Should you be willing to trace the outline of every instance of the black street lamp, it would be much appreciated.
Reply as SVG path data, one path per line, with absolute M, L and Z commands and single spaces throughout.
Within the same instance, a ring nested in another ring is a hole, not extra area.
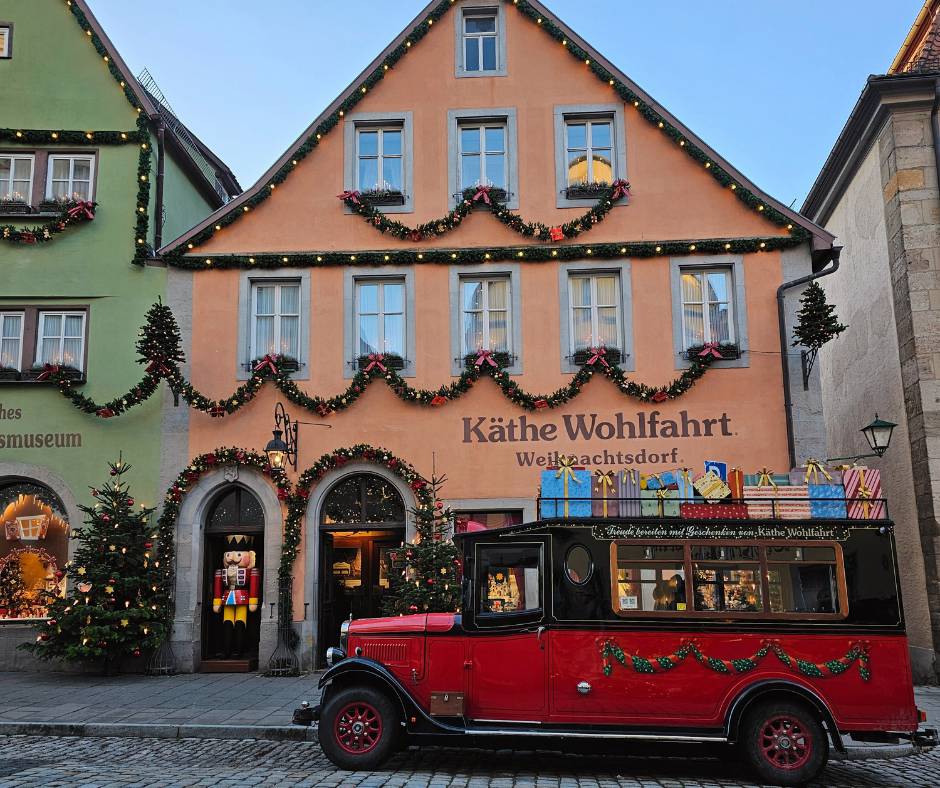
M 865 427 L 860 430 L 864 435 L 872 453 L 854 455 L 843 457 L 828 458 L 826 462 L 832 462 L 838 460 L 856 460 L 868 457 L 883 457 L 889 447 L 894 429 L 897 425 L 891 422 L 880 419 L 876 413 L 873 421 Z
M 271 432 L 273 436 L 264 449 L 273 470 L 280 471 L 285 471 L 287 465 L 291 465 L 296 472 L 299 440 L 298 439 L 298 424 L 313 426 L 331 428 L 331 425 L 318 423 L 302 422 L 291 419 L 279 401 L 275 408 L 275 429 Z

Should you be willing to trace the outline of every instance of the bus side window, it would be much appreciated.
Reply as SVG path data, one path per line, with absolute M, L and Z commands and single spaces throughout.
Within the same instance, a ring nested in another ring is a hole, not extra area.
M 541 608 L 541 546 L 534 545 L 513 547 L 483 546 L 479 547 L 478 570 L 479 605 L 477 611 L 481 614 L 502 614 L 535 611 Z
M 774 613 L 809 613 L 836 614 L 840 612 L 835 548 L 828 546 L 785 546 L 781 547 L 768 547 L 766 551 L 768 575 L 770 611 Z
M 692 547 L 694 608 L 698 611 L 723 612 L 762 612 L 759 553 L 757 547 L 744 545 L 720 545 L 696 545 Z
M 634 544 L 617 543 L 615 552 L 613 608 L 617 614 L 627 616 L 639 612 L 685 612 L 687 607 L 684 556 L 684 547 L 680 545 Z

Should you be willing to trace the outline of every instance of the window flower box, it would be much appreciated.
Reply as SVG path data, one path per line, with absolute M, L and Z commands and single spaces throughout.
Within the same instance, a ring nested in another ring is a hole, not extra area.
M 721 356 L 721 360 L 735 360 L 741 358 L 741 351 L 737 344 L 733 343 L 719 343 L 714 347 Z M 700 355 L 706 346 L 700 344 L 688 348 L 684 354 L 685 359 L 691 361 L 701 357 Z M 712 356 L 715 361 L 720 360 Z
M 605 347 L 596 349 L 602 349 L 606 352 L 601 357 L 606 361 L 609 366 L 615 366 L 620 364 L 623 359 L 623 353 L 619 348 L 613 347 Z M 572 363 L 578 366 L 586 366 L 589 360 L 593 358 L 595 349 L 589 348 L 582 348 L 575 351 L 572 356 Z M 595 362 L 594 366 L 604 366 L 599 362 Z
M 376 189 L 362 192 L 359 196 L 361 202 L 373 207 L 392 206 L 401 206 L 405 204 L 405 195 L 399 190 Z
M 19 381 L 21 376 L 20 370 L 10 367 L 0 367 L 0 382 Z
M 488 188 L 491 201 L 496 202 L 505 203 L 509 197 L 509 193 L 505 188 L 492 186 Z M 466 188 L 461 194 L 455 196 L 461 199 L 466 200 L 472 200 L 479 190 L 480 185 Z M 487 207 L 485 202 L 481 199 L 473 203 L 474 207 L 482 206 Z
M 397 354 L 375 354 L 383 357 L 380 359 L 375 359 L 375 363 L 380 363 L 388 369 L 399 371 L 404 369 L 406 365 L 406 359 Z M 355 363 L 359 370 L 364 371 L 374 362 L 368 355 L 360 355 Z
M 565 195 L 567 199 L 598 200 L 609 192 L 611 188 L 611 184 L 606 182 L 597 182 L 589 183 L 585 182 L 569 186 L 565 191 Z
M 84 371 L 71 366 L 59 365 L 58 379 L 64 379 L 76 383 L 84 383 L 86 380 Z M 36 365 L 21 373 L 21 380 L 32 382 L 53 382 L 49 377 L 39 380 L 40 376 L 46 371 L 45 365 Z
M 59 200 L 52 198 L 44 198 L 38 206 L 39 213 L 50 214 L 60 214 L 68 207 L 69 203 L 67 200 Z
M 274 357 L 276 365 L 279 371 L 288 373 L 297 372 L 301 366 L 299 360 L 293 357 L 285 355 L 276 355 L 275 353 Z M 263 363 L 264 358 L 260 357 L 254 359 L 247 364 L 247 368 L 249 372 L 254 371 L 259 365 Z
M 514 356 L 507 351 L 492 351 L 491 356 L 499 367 L 504 369 L 510 366 L 514 360 Z M 475 366 L 479 354 L 475 352 L 465 355 L 463 359 L 465 366 L 470 367 Z
M 8 198 L 0 199 L 0 215 L 28 214 L 31 212 L 31 208 L 24 199 L 14 197 Z

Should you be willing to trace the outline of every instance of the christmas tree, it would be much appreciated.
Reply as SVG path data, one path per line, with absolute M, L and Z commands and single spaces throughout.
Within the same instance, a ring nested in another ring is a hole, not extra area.
M 0 566 L 0 609 L 5 611 L 4 616 L 11 618 L 19 617 L 21 611 L 29 602 L 28 590 L 23 579 L 22 568 L 18 557 L 13 555 Z
M 391 572 L 391 590 L 384 604 L 386 614 L 395 615 L 434 612 L 457 612 L 460 608 L 461 590 L 459 553 L 449 535 L 454 516 L 452 511 L 439 500 L 440 489 L 446 480 L 446 477 L 433 477 L 418 496 L 419 504 L 411 510 L 415 517 L 416 535 L 414 542 L 404 544 L 392 559 L 397 572 Z
M 798 313 L 798 323 L 794 330 L 795 339 L 792 346 L 802 345 L 811 351 L 818 351 L 821 347 L 846 330 L 847 326 L 840 323 L 835 313 L 835 307 L 827 303 L 825 293 L 818 282 L 812 282 L 806 289 L 801 297 L 801 307 Z
M 146 321 L 139 331 L 136 347 L 140 362 L 146 364 L 153 363 L 167 365 L 171 363 L 182 363 L 184 359 L 179 328 L 172 311 L 159 300 L 151 306 L 146 315 Z
M 166 572 L 154 558 L 153 539 L 149 522 L 153 510 L 135 504 L 122 477 L 131 467 L 120 459 L 110 465 L 111 480 L 100 489 L 92 489 L 91 494 L 97 501 L 94 505 L 80 507 L 87 517 L 78 535 L 79 546 L 72 561 L 66 564 L 67 597 L 48 594 L 48 619 L 39 625 L 36 641 L 23 646 L 42 660 L 60 658 L 74 662 L 98 662 L 109 673 L 123 657 L 137 657 L 156 646 L 166 634 L 168 596 L 165 582 Z

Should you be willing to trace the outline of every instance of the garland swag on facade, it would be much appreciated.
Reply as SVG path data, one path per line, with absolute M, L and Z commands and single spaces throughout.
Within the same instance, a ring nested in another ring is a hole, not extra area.
M 178 326 L 170 308 L 158 302 L 148 312 L 136 346 L 140 363 L 147 363 L 143 378 L 128 392 L 105 403 L 99 403 L 77 391 L 65 368 L 47 364 L 36 380 L 57 384 L 61 394 L 81 411 L 103 418 L 116 417 L 150 398 L 156 391 L 161 380 L 166 380 L 172 392 L 181 397 L 193 408 L 218 418 L 234 413 L 254 398 L 269 380 L 293 403 L 321 417 L 349 409 L 373 381 L 383 380 L 402 401 L 433 407 L 440 407 L 463 396 L 483 377 L 492 379 L 511 403 L 530 411 L 558 407 L 574 399 L 596 374 L 608 378 L 622 394 L 646 402 L 658 403 L 684 395 L 715 361 L 723 359 L 722 346 L 710 342 L 690 353 L 690 365 L 680 376 L 664 386 L 655 387 L 631 380 L 620 366 L 606 362 L 606 348 L 591 348 L 590 357 L 567 384 L 549 393 L 533 394 L 521 388 L 491 351 L 482 349 L 467 359 L 465 368 L 455 381 L 433 390 L 412 387 L 387 361 L 383 354 L 371 354 L 343 392 L 329 397 L 306 394 L 290 377 L 293 365 L 285 364 L 285 356 L 267 355 L 252 367 L 250 378 L 226 398 L 212 399 L 203 394 L 184 378 L 179 366 L 183 359 Z
M 646 121 L 653 125 L 674 142 L 691 158 L 701 164 L 720 185 L 730 189 L 740 201 L 789 233 L 778 239 L 788 242 L 785 246 L 796 246 L 810 236 L 804 228 L 794 226 L 791 219 L 740 183 L 705 151 L 692 141 L 652 105 L 601 64 L 587 51 L 567 38 L 567 34 L 551 19 L 544 16 L 526 0 L 512 0 L 511 5 L 555 40 L 599 79 L 607 83 L 620 99 L 634 107 Z M 183 259 L 186 254 L 212 237 L 214 233 L 232 224 L 270 197 L 278 185 L 284 183 L 296 166 L 317 148 L 323 137 L 338 126 L 346 113 L 350 111 L 393 70 L 395 65 L 446 15 L 454 4 L 454 0 L 441 0 L 422 21 L 409 31 L 400 44 L 386 54 L 382 63 L 363 79 L 335 109 L 313 129 L 306 139 L 292 151 L 290 158 L 273 173 L 269 181 L 254 194 L 239 202 L 242 210 L 230 210 L 183 243 L 167 251 L 163 256 L 170 265 L 197 268 L 204 266 Z M 247 266 L 248 262 L 246 257 L 236 256 L 227 267 Z M 691 251 L 719 251 L 702 248 L 697 250 L 693 243 Z M 685 250 L 675 254 L 688 253 L 690 244 L 685 244 Z M 472 250 L 478 255 L 482 250 Z M 510 5 L 510 0 L 501 1 Z

